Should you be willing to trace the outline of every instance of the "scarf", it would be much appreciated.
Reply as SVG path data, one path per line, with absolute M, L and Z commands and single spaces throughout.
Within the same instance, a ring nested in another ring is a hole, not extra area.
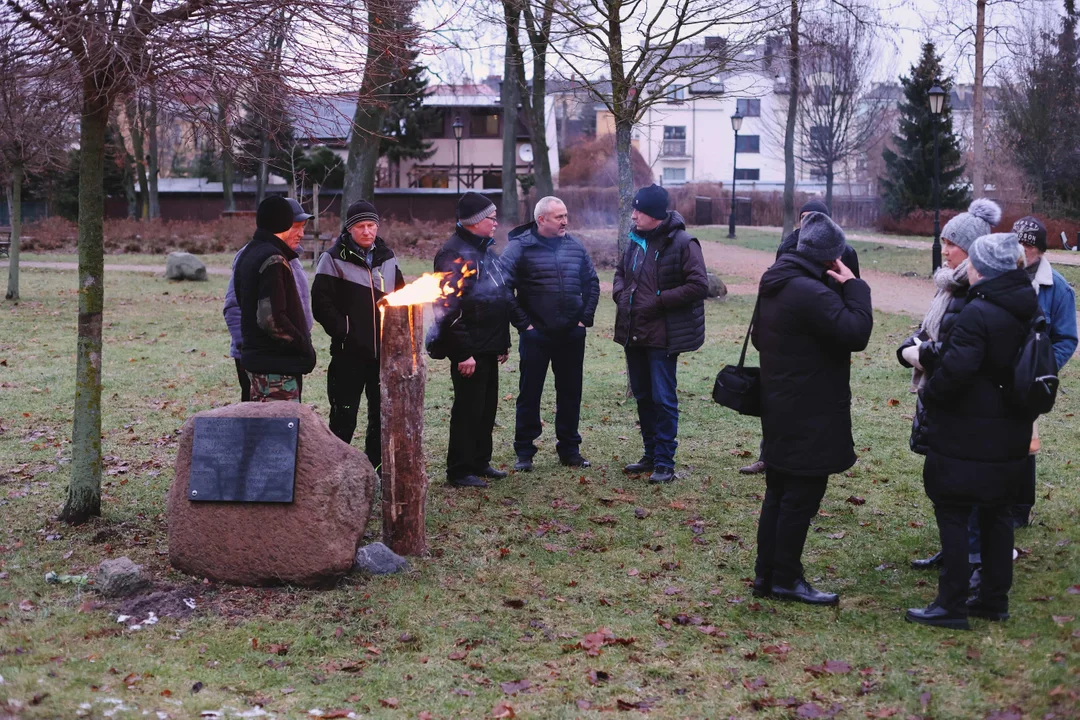
M 934 343 L 939 340 L 941 322 L 950 303 L 957 291 L 968 287 L 967 269 L 970 262 L 966 259 L 956 268 L 941 267 L 934 273 L 934 281 L 937 291 L 921 324 L 921 329 Z M 926 380 L 924 372 L 915 367 L 912 378 L 912 387 L 916 389 L 921 388 Z

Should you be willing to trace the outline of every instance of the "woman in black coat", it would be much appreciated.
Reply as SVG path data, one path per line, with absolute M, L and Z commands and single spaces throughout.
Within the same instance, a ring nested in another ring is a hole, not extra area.
M 866 348 L 873 324 L 869 285 L 855 277 L 839 259 L 846 244 L 842 230 L 823 214 L 814 212 L 804 217 L 797 250 L 783 255 L 760 279 L 758 315 L 751 338 L 760 352 L 763 432 L 767 487 L 759 520 L 755 594 L 816 604 L 836 604 L 839 596 L 814 589 L 804 579 L 801 557 L 810 520 L 814 517 L 826 490 L 828 475 L 849 469 L 855 462 L 850 413 L 850 353 Z
M 1028 325 L 1038 309 L 1037 299 L 1025 272 L 1017 268 L 1021 253 L 1014 233 L 981 236 L 969 248 L 969 301 L 961 312 L 920 395 L 929 420 L 928 446 L 923 475 L 926 493 L 933 502 L 942 546 L 943 563 L 936 600 L 926 607 L 907 610 L 908 621 L 967 630 L 969 614 L 998 621 L 1008 618 L 1008 594 L 1012 580 L 1013 531 L 1008 508 L 1023 487 L 1032 428 L 1032 415 L 1008 399 L 1017 352 L 1027 333 Z M 968 517 L 976 505 L 982 534 L 983 583 L 979 595 L 968 604 Z

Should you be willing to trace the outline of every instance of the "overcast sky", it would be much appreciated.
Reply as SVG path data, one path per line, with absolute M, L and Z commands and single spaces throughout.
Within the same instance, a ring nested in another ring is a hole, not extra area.
M 973 75 L 973 35 L 960 29 L 973 26 L 975 21 L 975 0 L 870 0 L 875 2 L 886 26 L 880 33 L 878 66 L 871 71 L 875 80 L 896 79 L 907 72 L 920 55 L 922 43 L 929 38 L 936 42 L 946 67 L 960 83 L 971 83 Z M 502 75 L 502 39 L 499 26 L 492 22 L 486 22 L 476 8 L 485 0 L 430 0 L 420 12 L 421 22 L 430 29 L 437 28 L 436 48 L 424 53 L 424 60 L 435 77 L 434 82 L 460 82 L 465 76 L 479 81 L 491 74 Z M 1058 0 L 988 0 L 987 23 L 990 31 L 986 48 L 987 83 L 996 84 L 996 72 L 1005 67 L 1013 53 L 1021 46 L 1023 34 L 1036 27 L 1056 26 L 1062 3 Z M 453 50 L 450 43 L 459 43 L 465 50 Z

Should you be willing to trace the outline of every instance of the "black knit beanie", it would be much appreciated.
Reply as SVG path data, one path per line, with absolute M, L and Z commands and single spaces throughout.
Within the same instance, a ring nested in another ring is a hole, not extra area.
M 280 196 L 272 196 L 263 200 L 257 208 L 256 221 L 257 228 L 276 234 L 288 231 L 293 225 L 294 211 L 287 199 Z
M 460 198 L 457 204 L 456 213 L 459 223 L 464 227 L 473 226 L 497 212 L 496 206 L 489 198 L 477 192 L 469 191 Z
M 347 230 L 360 222 L 369 221 L 379 224 L 380 219 L 375 207 L 369 202 L 362 200 L 358 200 L 350 205 L 347 210 L 343 227 Z
M 800 210 L 800 218 L 803 213 L 813 212 L 818 212 L 830 217 L 832 217 L 825 203 L 819 200 L 813 199 L 805 203 Z
M 663 220 L 667 218 L 667 211 L 669 199 L 668 192 L 663 187 L 653 184 L 637 191 L 633 200 L 632 207 L 654 219 Z
M 1047 249 L 1047 231 L 1045 225 L 1037 218 L 1033 216 L 1027 216 L 1020 219 L 1014 223 L 1012 230 L 1017 236 L 1020 244 L 1031 246 L 1035 247 L 1039 252 L 1045 252 Z

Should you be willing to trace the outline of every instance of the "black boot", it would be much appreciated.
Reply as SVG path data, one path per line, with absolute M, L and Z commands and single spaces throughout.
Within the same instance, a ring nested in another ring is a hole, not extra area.
M 772 589 L 772 596 L 780 599 L 800 602 L 813 605 L 839 605 L 839 596 L 834 593 L 823 592 L 814 588 L 804 579 L 800 578 L 790 587 L 782 587 L 773 582 Z
M 757 598 L 773 597 L 771 581 L 766 578 L 761 576 L 756 576 L 753 582 L 752 591 L 753 596 Z
M 673 482 L 675 479 L 675 475 L 674 468 L 657 465 L 647 481 L 651 484 L 665 484 Z
M 912 569 L 920 570 L 925 569 L 930 569 L 941 564 L 942 560 L 942 553 L 939 549 L 936 553 L 924 559 L 917 559 L 912 561 L 911 564 Z
M 623 472 L 629 474 L 636 474 L 651 473 L 655 467 L 652 459 L 644 455 L 638 462 L 628 464 L 623 468 Z
M 447 481 L 450 486 L 460 488 L 487 488 L 488 484 L 483 480 L 475 475 L 467 475 L 461 477 L 449 479 Z
M 491 479 L 502 479 L 507 477 L 508 473 L 504 472 L 489 465 L 486 468 L 477 474 L 479 477 Z
M 560 463 L 565 466 L 580 468 L 588 468 L 592 465 L 588 460 L 581 456 L 579 452 L 572 455 L 568 455 L 564 457 L 560 457 Z
M 522 456 L 518 456 L 517 460 L 514 467 L 515 470 L 521 472 L 531 472 L 533 468 L 533 461 L 531 457 Z
M 969 616 L 976 617 L 992 621 L 999 622 L 1008 620 L 1010 616 L 1007 610 L 995 609 L 983 604 L 980 598 L 976 597 L 968 600 L 967 605 Z
M 970 630 L 967 614 L 951 612 L 940 606 L 935 601 L 925 608 L 911 608 L 906 611 L 905 619 L 909 622 L 935 627 L 942 627 L 954 629 Z

